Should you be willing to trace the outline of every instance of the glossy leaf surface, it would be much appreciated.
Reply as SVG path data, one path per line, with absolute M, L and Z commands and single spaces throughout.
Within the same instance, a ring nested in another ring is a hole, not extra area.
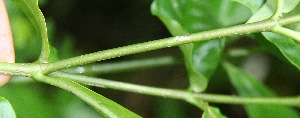
M 300 53 L 299 55 L 300 49 L 300 45 L 297 43 L 292 39 L 286 36 L 285 36 L 270 32 L 262 32 L 263 36 L 270 42 L 276 46 L 287 59 L 288 60 L 295 66 L 299 69 L 300 69 L 300 63 L 299 58 L 300 60 Z M 252 16 L 248 22 L 253 22 L 263 20 L 268 18 L 271 17 L 274 12 L 276 8 L 276 2 L 275 4 L 273 0 L 268 0 L 263 6 L 260 10 L 259 10 Z M 298 14 L 300 13 L 300 9 L 299 0 L 288 0 L 283 3 L 285 3 L 283 7 L 283 13 L 287 13 L 288 14 L 283 14 L 283 16 L 287 16 L 291 15 Z M 299 27 L 298 29 L 299 23 L 295 23 L 297 24 L 290 25 L 291 28 L 296 31 L 300 31 Z
M 299 69 L 300 69 L 300 45 L 295 42 L 291 38 L 277 34 L 269 32 L 266 32 L 262 34 L 280 50 L 283 55 L 294 65 Z
M 153 14 L 159 17 L 169 30 L 173 36 L 181 35 L 213 29 L 245 22 L 249 18 L 251 14 L 250 10 L 246 7 L 236 2 L 228 0 L 200 1 L 190 0 L 157 0 L 152 3 L 151 9 Z M 224 46 L 225 40 L 219 39 L 189 44 L 181 45 L 180 48 L 182 50 L 185 60 L 186 66 L 189 76 L 190 90 L 197 92 L 201 92 L 205 90 L 208 84 L 210 78 L 214 72 L 219 63 L 219 60 L 221 57 Z

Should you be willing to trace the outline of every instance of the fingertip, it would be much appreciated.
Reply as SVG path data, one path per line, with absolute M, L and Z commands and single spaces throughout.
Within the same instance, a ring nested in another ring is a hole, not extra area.
M 0 77 L 0 87 L 2 87 L 10 81 L 11 77 L 11 75 L 7 75 L 1 74 Z
M 6 9 L 4 2 L 4 0 L 0 0 L 0 36 L 0 62 L 14 63 L 15 61 L 15 54 L 13 42 L 12 34 L 8 17 Z M 11 75 L 4 74 L 0 74 L 0 87 L 3 86 L 10 81 L 11 77 Z

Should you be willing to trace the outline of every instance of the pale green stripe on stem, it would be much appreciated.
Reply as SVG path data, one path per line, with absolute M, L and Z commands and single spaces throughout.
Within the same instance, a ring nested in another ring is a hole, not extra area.
M 168 98 L 179 99 L 188 101 L 192 98 L 205 101 L 208 102 L 232 104 L 270 104 L 277 105 L 296 106 L 300 107 L 300 97 L 286 97 L 266 98 L 268 97 L 262 98 L 249 98 L 234 96 L 224 95 L 220 95 L 201 93 L 195 93 L 188 91 L 184 90 L 172 89 L 153 87 L 138 85 L 127 83 L 103 79 L 70 74 L 61 72 L 55 72 L 50 74 L 51 76 L 58 77 L 67 78 L 80 83 L 92 86 L 100 87 L 105 88 L 109 88 L 124 91 L 142 94 L 157 96 Z

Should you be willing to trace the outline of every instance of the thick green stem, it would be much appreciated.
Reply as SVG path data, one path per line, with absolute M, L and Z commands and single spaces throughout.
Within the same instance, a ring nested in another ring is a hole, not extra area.
M 138 85 L 127 83 L 108 80 L 104 79 L 88 77 L 85 76 L 69 74 L 61 72 L 55 72 L 50 74 L 51 76 L 58 77 L 67 78 L 80 83 L 92 86 L 107 88 L 108 88 L 125 91 L 143 94 L 163 97 L 168 98 L 179 99 L 187 101 L 189 101 L 192 99 L 196 99 L 200 101 L 213 102 L 217 103 L 238 104 L 268 104 L 279 105 L 296 106 L 300 107 L 300 97 L 291 97 L 263 98 L 249 98 L 233 96 L 223 95 L 208 94 L 202 93 L 195 93 L 183 90 L 169 89 L 153 87 Z
M 41 65 L 42 72 L 46 74 L 49 73 L 66 68 L 72 67 L 94 62 L 118 57 L 133 54 L 159 49 L 190 43 L 207 40 L 235 35 L 240 35 L 271 30 L 275 27 L 279 25 L 285 25 L 293 23 L 300 22 L 300 15 L 294 16 L 277 20 L 268 20 L 252 23 L 246 24 L 225 28 L 201 32 L 193 34 L 181 36 L 172 37 L 159 40 L 156 40 L 143 43 L 126 46 L 107 50 L 97 52 L 67 59 L 51 63 Z

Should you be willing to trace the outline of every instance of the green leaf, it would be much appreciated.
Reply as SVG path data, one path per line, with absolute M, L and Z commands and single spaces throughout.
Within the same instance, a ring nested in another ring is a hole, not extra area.
M 28 18 L 30 22 L 31 22 L 37 33 L 38 34 L 41 36 L 42 40 L 42 51 L 40 55 L 39 60 L 41 63 L 45 63 L 49 62 L 49 58 L 51 58 L 51 56 L 55 56 L 57 55 L 52 55 L 56 53 L 51 53 L 51 46 L 48 40 L 48 37 L 46 24 L 45 19 L 41 11 L 38 6 L 38 0 L 13 0 L 13 1 L 25 14 Z
M 202 118 L 228 118 L 222 114 L 219 109 L 220 108 L 209 106 L 207 107 L 206 108 L 203 114 L 202 113 Z
M 290 62 L 291 63 L 299 69 L 300 69 L 300 48 L 299 44 L 298 44 L 291 39 L 291 38 L 277 34 L 269 32 L 265 32 L 261 34 L 263 34 L 265 38 L 275 45 L 281 52 Z
M 283 29 L 288 30 L 295 33 L 298 33 L 298 36 L 297 34 L 293 34 L 287 35 L 286 36 L 274 33 L 268 32 L 264 32 L 262 33 L 265 38 L 270 42 L 276 46 L 289 62 L 299 69 L 300 69 L 300 63 L 299 59 L 300 57 L 299 53 L 300 49 L 299 43 L 293 41 L 299 39 L 300 23 L 296 23 L 288 26 L 290 29 L 286 28 L 280 28 Z M 298 2 L 293 4 L 297 5 L 297 7 L 292 7 L 296 9 L 294 9 L 287 14 L 284 14 L 284 16 L 288 16 L 295 15 L 300 13 L 300 7 L 299 0 L 297 0 Z M 279 33 L 283 31 L 277 31 Z M 283 34 L 285 33 L 280 33 Z M 291 6 L 293 6 L 292 4 Z M 294 35 L 296 36 L 293 36 Z M 295 39 L 292 39 L 293 38 Z
M 189 33 L 198 32 L 222 27 L 229 26 L 245 22 L 251 15 L 251 11 L 246 7 L 236 2 L 233 2 L 229 0 L 216 0 L 212 1 L 206 0 L 197 1 L 191 0 L 155 0 L 151 6 L 151 10 L 153 14 L 159 17 L 169 30 L 173 36 L 181 35 L 185 35 Z M 224 46 L 224 40 L 220 39 L 214 40 L 190 44 L 183 45 L 179 46 L 183 53 L 189 77 L 190 86 L 189 89 L 196 92 L 201 92 L 205 90 L 208 84 L 210 78 L 217 67 L 219 63 L 219 60 L 221 57 Z
M 300 62 L 299 60 L 300 56 L 299 52 L 300 50 L 300 46 L 292 39 L 288 37 L 281 35 L 269 32 L 262 32 L 263 36 L 270 42 L 276 46 L 285 57 L 291 63 L 299 69 L 300 69 Z M 268 0 L 261 9 L 252 16 L 248 22 L 253 22 L 263 20 L 268 18 L 271 17 L 274 12 L 276 8 L 276 6 L 273 0 Z M 288 0 L 284 2 L 284 5 L 282 9 L 284 9 L 284 13 L 290 12 L 288 14 L 284 14 L 284 16 L 288 16 L 300 13 L 300 7 L 299 2 L 300 0 Z M 289 26 L 290 27 L 296 31 L 300 31 L 299 26 L 300 26 L 300 22 Z
M 189 110 L 187 109 L 182 105 L 180 101 L 172 99 L 157 99 L 155 103 L 155 116 L 152 117 L 157 118 L 187 118 L 188 116 L 187 111 Z
M 3 118 L 16 118 L 16 115 L 13 108 L 9 102 L 8 100 L 3 97 L 0 97 L 0 117 Z
M 189 89 L 193 91 L 198 92 L 204 91 L 208 84 L 210 78 L 218 65 L 218 63 L 222 53 L 224 45 L 224 42 L 223 42 L 219 40 L 213 40 L 206 42 L 202 42 L 191 44 L 189 44 L 181 46 L 181 48 L 183 51 L 184 56 L 187 69 L 188 73 L 189 73 L 190 85 Z
M 210 105 L 206 102 L 198 99 L 193 98 L 190 98 L 186 99 L 186 101 L 187 102 L 198 107 L 199 108 L 204 111 L 202 115 L 202 118 L 226 118 L 226 116 L 221 113 L 219 109 L 219 108 L 211 106 L 208 106 Z
M 40 51 L 41 50 L 36 50 L 41 48 L 41 40 L 34 40 L 39 38 L 38 37 L 35 32 L 34 27 L 31 26 L 31 24 L 24 15 L 20 14 L 21 11 L 15 11 L 18 13 L 14 13 L 9 16 L 11 16 L 10 18 L 13 35 L 16 54 L 17 55 L 16 62 L 27 62 L 30 60 L 38 58 Z
M 265 2 L 265 3 L 257 12 L 253 12 L 254 15 L 248 20 L 248 23 L 264 20 L 271 17 L 274 13 L 276 9 L 276 2 L 275 4 L 274 0 L 267 0 L 267 2 Z M 290 12 L 296 8 L 297 9 L 299 9 L 299 5 L 297 8 L 297 6 L 300 1 L 300 0 L 284 0 L 284 4 L 282 8 L 282 12 L 285 13 L 286 13 Z M 254 7 L 248 6 L 250 9 L 254 9 Z
M 256 12 L 254 12 L 252 17 L 247 21 L 249 23 L 258 21 L 263 20 L 264 20 L 271 17 L 274 13 L 276 8 L 276 4 L 275 4 L 274 0 L 267 0 L 263 6 Z
M 246 73 L 242 71 L 238 68 L 234 66 L 227 62 L 223 62 L 225 63 L 223 65 L 229 76 L 231 82 L 237 92 L 240 96 L 247 97 L 276 97 L 275 93 L 270 89 L 262 83 Z M 289 107 L 276 105 L 245 105 L 246 112 L 247 112 L 250 118 L 264 118 L 268 117 L 277 118 L 284 118 L 282 117 L 289 118 L 299 118 L 299 114 L 293 109 Z
M 295 9 L 298 4 L 299 4 L 300 0 L 284 0 L 284 2 L 282 3 L 284 3 L 282 11 L 284 13 L 288 13 L 293 10 Z M 298 10 L 300 8 L 298 7 L 297 7 Z
M 261 7 L 265 1 L 266 0 L 231 0 L 234 1 L 238 2 L 250 8 L 252 12 L 253 13 L 257 12 Z
M 11 80 L 13 81 L 9 83 L 0 89 L 0 95 L 5 96 L 5 98 L 9 99 L 10 103 L 14 105 L 14 109 L 16 113 L 17 116 L 20 116 L 26 118 L 38 118 L 40 117 L 45 118 L 62 117 L 64 114 L 63 110 L 64 111 L 70 103 L 72 101 L 74 101 L 75 97 L 71 94 L 70 94 L 63 90 L 62 89 L 46 86 L 42 83 L 36 82 L 28 78 L 20 77 L 16 77 L 16 76 Z
M 35 79 L 42 82 L 50 84 L 68 91 L 72 93 L 84 101 L 92 107 L 97 111 L 103 115 L 110 118 L 141 118 L 138 115 L 130 111 L 122 106 L 107 98 L 83 86 L 75 82 L 65 78 L 56 78 L 45 76 L 41 74 L 39 74 L 34 77 L 34 79 Z

